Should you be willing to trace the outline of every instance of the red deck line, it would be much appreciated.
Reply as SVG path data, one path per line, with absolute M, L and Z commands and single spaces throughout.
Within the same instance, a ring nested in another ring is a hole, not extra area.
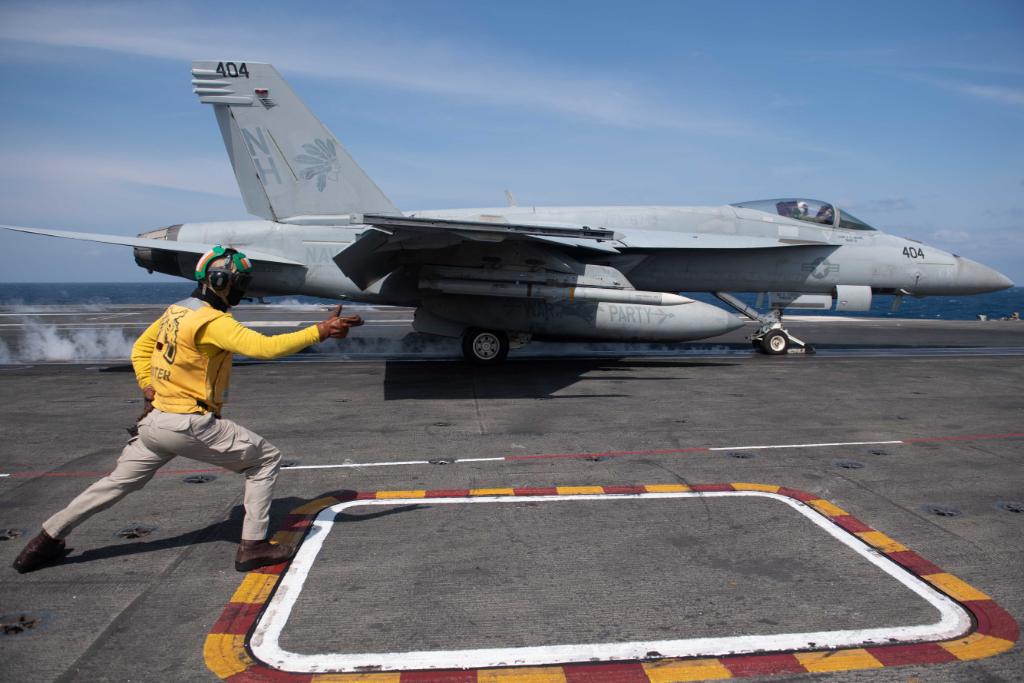
M 110 474 L 112 470 L 104 471 L 75 471 L 65 472 L 43 471 L 28 471 L 11 473 L 10 478 L 53 477 L 102 477 Z M 222 468 L 207 468 L 205 469 L 157 470 L 156 476 L 178 475 L 202 473 L 228 472 Z
M 557 453 L 521 455 L 517 454 L 509 455 L 493 460 L 516 461 L 547 459 L 578 459 L 652 455 L 673 455 L 691 453 L 707 453 L 712 451 L 710 446 L 667 449 L 638 450 L 597 452 Z M 906 438 L 892 441 L 907 444 L 937 442 L 959 442 L 1024 438 L 1024 431 L 1000 434 L 981 434 Z M 68 472 L 52 471 L 28 471 L 7 473 L 3 478 L 70 477 L 100 477 L 109 475 L 109 471 L 72 471 Z M 157 476 L 181 475 L 192 474 L 226 472 L 223 468 L 207 468 L 203 469 L 182 469 L 157 471 Z M 716 446 L 717 451 L 733 447 L 727 446 Z

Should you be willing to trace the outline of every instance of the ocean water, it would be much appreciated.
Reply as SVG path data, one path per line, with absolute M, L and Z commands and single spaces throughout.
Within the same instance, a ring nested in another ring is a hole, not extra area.
M 0 306 L 93 305 L 97 306 L 125 304 L 169 304 L 188 296 L 193 288 L 193 284 L 184 281 L 151 283 L 0 283 Z M 874 296 L 870 312 L 842 314 L 854 316 L 952 320 L 975 320 L 980 314 L 992 319 L 1008 317 L 1014 312 L 1024 313 L 1024 287 L 1016 287 L 1000 292 L 970 296 L 912 298 L 904 297 L 899 311 L 891 311 L 893 296 Z M 334 303 L 330 300 L 304 296 L 267 297 L 267 303 L 309 304 Z M 721 302 L 706 293 L 689 294 L 696 299 L 721 306 Z M 792 310 L 791 314 L 810 315 L 829 315 L 819 311 Z M 756 295 L 739 295 L 746 303 L 754 304 Z
M 86 305 L 91 306 L 137 304 L 166 305 L 185 298 L 194 290 L 195 284 L 182 280 L 181 282 L 129 283 L 0 283 L 0 306 Z M 316 303 L 322 300 L 308 297 L 272 297 L 267 300 L 272 303 Z

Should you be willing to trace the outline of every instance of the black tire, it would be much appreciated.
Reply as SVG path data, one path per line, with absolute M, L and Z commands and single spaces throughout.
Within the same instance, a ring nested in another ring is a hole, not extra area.
M 761 340 L 760 344 L 762 352 L 768 355 L 781 355 L 787 353 L 790 344 L 787 335 L 783 332 L 779 330 L 773 330 L 764 336 Z
M 462 338 L 462 348 L 464 357 L 468 362 L 479 365 L 494 365 L 503 362 L 507 356 L 510 348 L 508 335 L 504 331 L 475 328 L 470 328 L 465 331 Z

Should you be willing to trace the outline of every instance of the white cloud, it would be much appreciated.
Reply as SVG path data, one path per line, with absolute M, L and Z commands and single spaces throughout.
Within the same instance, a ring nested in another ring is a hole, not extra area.
M 852 201 L 846 204 L 851 210 L 856 210 L 868 212 L 888 213 L 906 211 L 912 210 L 916 208 L 914 203 L 910 200 L 906 198 L 885 198 L 883 199 L 873 199 L 856 201 Z
M 981 99 L 1004 105 L 1024 107 L 1024 89 L 1000 86 L 986 85 L 955 80 L 916 76 L 910 79 L 976 99 Z
M 1011 78 L 1024 76 L 1024 69 L 1020 65 L 1019 53 L 989 54 L 988 58 L 974 52 L 969 59 L 951 59 L 945 54 L 939 56 L 934 47 L 919 45 L 903 45 L 845 50 L 834 50 L 814 53 L 802 52 L 806 57 L 828 59 L 855 65 L 883 69 L 899 78 L 929 85 L 972 98 L 985 100 L 1011 106 L 1024 106 L 1024 89 L 1006 86 L 986 84 L 963 80 L 963 77 Z M 1001 37 L 1011 41 L 1018 37 L 1014 32 Z
M 396 88 L 464 97 L 472 100 L 558 112 L 617 126 L 694 129 L 725 134 L 748 135 L 746 127 L 717 113 L 687 113 L 666 106 L 625 80 L 570 70 L 509 51 L 498 51 L 461 42 L 454 47 L 442 41 L 390 28 L 360 26 L 354 18 L 341 35 L 332 27 L 295 20 L 286 35 L 260 24 L 245 25 L 245 19 L 236 14 L 228 27 L 205 15 L 196 18 L 174 8 L 130 5 L 80 5 L 10 4 L 0 11 L 0 40 L 61 48 L 88 48 L 156 58 L 188 61 L 225 55 L 243 57 L 258 56 L 286 72 L 301 73 L 324 78 L 364 82 Z M 251 36 L 261 37 L 256 45 Z
M 1014 64 L 998 64 L 963 62 L 935 60 L 918 65 L 921 68 L 926 69 L 977 72 L 978 73 L 999 75 L 1018 76 L 1024 76 L 1024 69 Z
M 932 232 L 932 238 L 940 242 L 951 244 L 965 244 L 971 242 L 971 236 L 968 232 L 961 230 L 943 229 Z
M 229 163 L 221 158 L 144 159 L 67 153 L 59 150 L 44 150 L 35 147 L 24 150 L 0 150 L 0 178 L 5 178 L 34 181 L 40 185 L 93 183 L 107 181 L 208 194 L 222 197 L 239 198 L 239 191 Z

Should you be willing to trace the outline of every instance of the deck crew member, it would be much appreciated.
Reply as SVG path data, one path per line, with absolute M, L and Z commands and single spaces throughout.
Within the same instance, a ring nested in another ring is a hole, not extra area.
M 143 487 L 163 465 L 179 454 L 245 475 L 244 520 L 234 566 L 239 572 L 284 561 L 292 556 L 294 548 L 266 541 L 273 490 L 281 463 L 281 452 L 264 438 L 221 415 L 228 388 L 233 352 L 264 360 L 289 355 L 328 338 L 345 338 L 349 328 L 363 324 L 359 315 L 341 316 L 341 305 L 324 321 L 293 333 L 265 336 L 244 326 L 227 311 L 239 303 L 252 278 L 252 263 L 237 250 L 216 246 L 199 260 L 194 274 L 199 284 L 191 297 L 170 306 L 134 343 L 131 360 L 146 403 L 136 434 L 124 448 L 113 471 L 80 494 L 68 506 L 45 521 L 39 534 L 33 538 L 15 560 L 14 568 L 23 573 L 60 561 L 70 552 L 63 540 L 73 529 L 94 514 L 109 507 L 128 494 Z

